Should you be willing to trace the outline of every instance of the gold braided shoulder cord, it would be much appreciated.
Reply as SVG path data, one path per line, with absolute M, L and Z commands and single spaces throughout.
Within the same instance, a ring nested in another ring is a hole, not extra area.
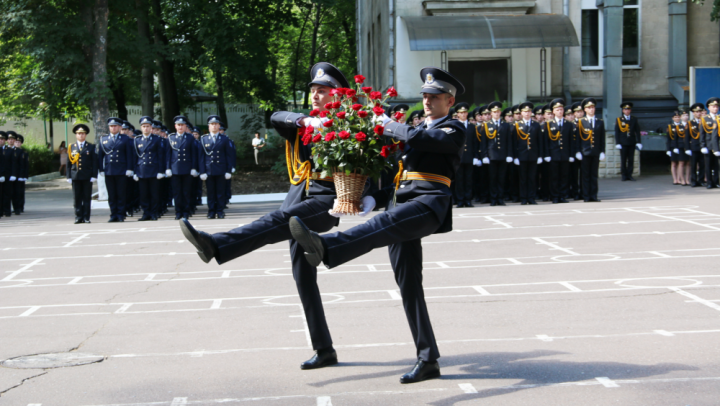
M 529 136 L 529 133 L 525 133 L 521 130 L 519 126 L 519 122 L 516 122 L 515 125 L 516 130 L 520 139 L 525 141 L 528 140 Z
M 674 140 L 672 125 L 670 123 L 668 126 L 668 134 L 671 140 Z
M 498 130 L 497 127 L 494 132 L 490 132 L 487 122 L 486 121 L 483 125 L 485 130 L 486 136 L 489 140 L 496 138 Z M 480 139 L 479 134 L 477 134 L 478 138 L 479 141 Z M 476 128 L 476 134 L 477 132 L 477 126 Z
M 587 141 L 592 139 L 593 137 L 593 131 L 592 129 L 588 130 L 585 129 L 582 123 L 583 121 L 581 118 L 578 122 L 578 126 L 580 130 L 580 137 L 582 141 Z M 583 137 L 583 133 L 588 135 L 587 137 Z
M 714 125 L 708 128 L 708 127 L 705 120 L 706 117 L 703 117 L 701 120 L 701 124 L 706 132 L 712 132 L 715 127 Z
M 310 178 L 311 172 L 311 165 L 309 160 L 307 161 L 300 162 L 299 153 L 299 141 L 304 132 L 304 128 L 299 128 L 297 134 L 294 148 L 291 154 L 291 145 L 289 141 L 286 141 L 286 161 L 288 170 L 289 180 L 292 185 L 298 185 Z M 309 182 L 306 182 L 306 192 L 309 188 Z M 296 176 L 299 180 L 294 180 Z
M 557 133 L 553 134 L 551 130 L 550 123 L 551 122 L 547 122 L 546 124 L 549 138 L 552 141 L 556 141 L 560 138 L 561 132 L 560 133 L 560 128 L 558 125 L 558 129 Z
M 684 127 L 678 126 L 677 124 L 675 125 L 677 133 L 679 138 L 685 138 L 685 132 Z
M 68 157 L 70 163 L 74 165 L 78 163 L 81 155 L 79 151 L 74 151 L 76 152 L 71 152 Z
M 618 116 L 617 120 L 619 128 L 619 130 L 623 133 L 627 133 L 629 130 L 629 123 L 623 124 L 622 120 Z
M 689 131 L 691 138 L 696 140 L 699 139 L 700 133 L 699 129 L 695 131 L 694 132 L 694 127 L 691 122 L 690 124 L 689 122 Z

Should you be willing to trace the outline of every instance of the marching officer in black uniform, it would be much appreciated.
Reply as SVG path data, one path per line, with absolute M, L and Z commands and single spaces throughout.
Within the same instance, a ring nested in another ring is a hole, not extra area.
M 14 183 L 17 179 L 17 168 L 18 164 L 15 162 L 13 144 L 17 134 L 13 131 L 8 131 L 3 138 L 2 152 L 3 158 L 3 171 L 0 175 L 4 178 L 2 189 L 2 200 L 0 200 L 0 211 L 4 216 L 9 217 L 12 215 L 11 207 L 14 188 Z
M 621 106 L 623 115 L 617 118 L 615 125 L 615 135 L 616 149 L 620 149 L 621 159 L 621 167 L 622 181 L 636 181 L 632 176 L 634 166 L 634 157 L 635 149 L 642 150 L 641 138 L 639 122 L 637 118 L 631 115 L 633 103 L 629 102 L 624 102 Z
M 459 165 L 465 139 L 465 127 L 448 114 L 456 95 L 464 92 L 464 86 L 449 73 L 437 68 L 421 69 L 422 87 L 425 109 L 430 110 L 425 124 L 416 128 L 398 123 L 385 124 L 383 135 L 405 143 L 406 147 L 402 162 L 403 170 L 399 174 L 395 187 L 386 188 L 373 195 L 371 199 L 387 209 L 365 223 L 342 232 L 320 236 L 305 226 L 300 218 L 293 216 L 290 226 L 293 237 L 300 243 L 310 264 L 317 265 L 323 261 L 328 268 L 339 266 L 376 248 L 388 246 L 391 262 L 415 344 L 418 360 L 413 370 L 400 378 L 400 383 L 412 383 L 439 377 L 440 369 L 437 360 L 440 356 L 428 314 L 422 284 L 422 237 L 452 231 L 452 198 L 449 186 Z
M 168 140 L 170 148 L 167 158 L 167 167 L 166 176 L 171 176 L 174 203 L 177 221 L 183 217 L 187 219 L 191 216 L 192 180 L 199 176 L 198 169 L 198 153 L 195 143 L 195 139 L 187 130 L 187 125 L 188 121 L 186 117 L 181 115 L 174 118 L 175 127 L 177 132 L 170 135 Z
M 134 174 L 133 168 L 134 164 L 134 154 L 132 144 L 127 136 L 120 133 L 122 122 L 119 118 L 112 117 L 107 120 L 109 126 L 110 134 L 105 136 L 100 137 L 97 149 L 100 174 L 104 174 L 108 195 L 108 201 L 110 208 L 110 218 L 109 222 L 120 222 L 124 221 L 126 213 L 125 206 L 126 202 L 125 198 L 128 178 L 132 178 Z
M 720 181 L 719 177 L 720 166 L 718 163 L 718 157 L 720 157 L 720 138 L 718 134 L 718 129 L 720 125 L 720 116 L 718 116 L 718 111 L 720 107 L 720 98 L 712 97 L 706 103 L 709 114 L 702 118 L 700 128 L 701 151 L 704 155 L 705 161 L 705 172 L 707 185 L 707 189 L 716 188 L 720 187 L 719 183 Z
M 546 138 L 546 156 L 545 160 L 549 162 L 549 166 L 550 196 L 553 204 L 562 203 L 569 203 L 565 198 L 569 193 L 568 186 L 568 178 L 570 174 L 570 158 L 574 158 L 575 152 L 575 145 L 573 139 L 574 126 L 572 122 L 568 122 L 565 117 L 565 101 L 562 99 L 554 99 L 549 105 L 554 115 L 554 119 L 544 122 Z
M 162 143 L 162 137 L 152 134 L 153 124 L 152 118 L 148 116 L 143 116 L 139 121 L 141 126 L 142 136 L 136 138 L 133 142 L 133 152 L 137 158 L 136 161 L 134 180 L 139 183 L 140 199 L 140 205 L 144 213 L 138 221 L 153 221 L 158 220 L 162 207 L 162 203 L 160 200 L 160 194 L 159 181 L 165 177 L 165 171 L 167 166 L 166 155 L 166 150 Z
M 319 232 L 325 232 L 338 225 L 339 220 L 328 213 L 336 197 L 335 187 L 332 178 L 321 178 L 319 172 L 299 172 L 302 166 L 313 167 L 311 145 L 302 145 L 301 139 L 306 126 L 320 127 L 323 119 L 308 117 L 302 114 L 289 112 L 275 112 L 271 118 L 272 125 L 287 142 L 289 156 L 288 169 L 293 175 L 288 195 L 280 208 L 247 225 L 229 231 L 211 235 L 194 229 L 186 219 L 181 220 L 181 229 L 188 240 L 197 248 L 200 258 L 206 263 L 215 258 L 220 265 L 267 245 L 290 239 L 290 252 L 293 274 L 304 310 L 313 347 L 317 352 L 311 359 L 301 364 L 301 369 L 314 369 L 336 364 L 337 357 L 326 321 L 322 302 L 317 284 L 317 267 L 308 263 L 301 249 L 290 233 L 289 223 L 291 216 L 298 216 L 311 228 Z M 332 101 L 331 90 L 338 88 L 349 88 L 349 83 L 340 71 L 329 63 L 321 62 L 312 67 L 310 84 L 313 109 L 326 112 L 325 104 Z M 367 204 L 363 208 L 365 215 L 374 208 Z M 205 135 L 203 147 L 210 148 L 210 142 Z M 216 126 L 210 128 L 213 135 L 216 130 Z
M 472 125 L 468 122 L 469 104 L 465 102 L 461 102 L 455 106 L 459 121 L 464 128 L 465 140 L 465 145 L 462 150 L 460 164 L 455 176 L 455 201 L 458 208 L 467 207 L 475 207 L 472 203 L 473 167 L 481 165 L 479 144 L 476 134 L 476 127 Z
M 702 114 L 705 110 L 703 103 L 695 103 L 690 108 L 693 116 L 688 123 L 688 130 L 689 134 L 685 137 L 685 152 L 690 158 L 690 181 L 691 187 L 700 187 L 704 183 L 705 175 L 704 157 L 701 151 L 701 141 L 700 137 L 701 133 L 700 129 Z
M 542 163 L 544 151 L 544 141 L 541 134 L 540 124 L 532 120 L 533 112 L 533 104 L 529 102 L 520 104 L 522 120 L 514 123 L 512 130 L 512 138 L 515 149 L 513 162 L 518 167 L 519 173 L 519 195 L 522 205 L 533 204 L 537 204 L 535 200 L 537 189 L 536 181 L 537 179 L 537 166 Z
M 595 116 L 596 102 L 594 98 L 587 98 L 582 101 L 581 105 L 586 115 L 578 121 L 578 127 L 577 131 L 579 140 L 578 151 L 575 158 L 581 161 L 582 169 L 582 183 L 584 198 L 584 202 L 601 202 L 598 198 L 598 184 L 599 162 L 605 160 L 605 148 L 606 144 L 605 133 L 605 125 L 602 119 Z
M 12 202 L 13 212 L 17 215 L 24 213 L 25 193 L 25 187 L 27 179 L 29 176 L 29 155 L 27 151 L 22 148 L 24 137 L 18 134 L 16 137 L 13 148 L 14 148 L 14 156 L 13 161 L 17 163 L 17 179 L 14 183 L 14 189 L 12 197 Z
M 506 121 L 504 117 L 511 117 L 513 113 L 512 108 L 508 108 L 501 112 L 501 102 L 493 102 L 488 106 L 491 111 L 491 120 L 482 124 L 480 131 L 482 158 L 483 164 L 488 166 L 488 173 L 490 192 L 490 205 L 495 206 L 499 205 L 504 206 L 506 174 L 508 164 L 513 162 L 514 149 L 510 122 Z
M 85 141 L 89 131 L 89 127 L 84 124 L 79 124 L 73 127 L 73 133 L 75 133 L 77 142 L 70 145 L 68 156 L 69 164 L 66 170 L 67 181 L 72 184 L 74 200 L 75 220 L 75 224 L 86 223 L 90 223 L 91 209 L 92 185 L 96 182 L 99 170 L 98 165 L 97 153 L 95 145 Z
M 202 147 L 203 149 L 199 158 L 200 174 L 201 179 L 205 181 L 207 190 L 208 212 L 207 217 L 210 219 L 219 218 L 221 219 L 225 217 L 224 211 L 226 194 L 225 188 L 226 182 L 231 179 L 234 159 L 234 151 L 229 141 L 229 138 L 220 134 L 219 129 L 221 123 L 219 115 L 212 115 L 207 118 L 210 133 L 201 138 Z

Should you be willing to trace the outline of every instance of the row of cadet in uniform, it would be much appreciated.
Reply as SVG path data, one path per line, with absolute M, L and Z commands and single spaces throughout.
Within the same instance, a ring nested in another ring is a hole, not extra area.
M 704 186 L 709 189 L 718 188 L 718 160 L 720 156 L 720 147 L 718 143 L 718 106 L 720 102 L 720 98 L 712 97 L 705 103 L 696 103 L 690 106 L 689 112 L 683 110 L 675 111 L 672 118 L 672 122 L 667 126 L 667 154 L 671 159 L 671 171 L 673 178 L 673 184 L 678 185 L 696 187 Z
M 19 215 L 24 212 L 25 200 L 25 185 L 29 175 L 29 153 L 21 147 L 24 141 L 23 136 L 13 131 L 0 131 L 0 217 L 11 217 L 12 214 Z
M 235 145 L 223 132 L 225 128 L 219 117 L 214 115 L 207 118 L 210 133 L 201 137 L 197 128 L 192 126 L 186 116 L 178 116 L 174 118 L 176 132 L 163 137 L 162 124 L 148 116 L 141 117 L 139 131 L 126 121 L 116 118 L 108 118 L 109 134 L 97 137 L 97 145 L 85 145 L 83 133 L 88 134 L 89 128 L 81 123 L 73 129 L 79 142 L 69 145 L 68 181 L 74 184 L 76 223 L 90 222 L 90 204 L 88 193 L 99 173 L 104 176 L 110 210 L 110 222 L 122 222 L 138 208 L 142 210 L 140 221 L 156 220 L 165 213 L 171 201 L 175 208 L 176 219 L 191 217 L 201 202 L 203 180 L 207 190 L 208 218 L 224 218 L 224 211 L 230 198 L 230 181 L 235 168 L 236 158 Z M 95 166 L 89 163 L 82 167 L 82 158 L 96 161 Z M 83 182 L 87 187 L 75 187 Z

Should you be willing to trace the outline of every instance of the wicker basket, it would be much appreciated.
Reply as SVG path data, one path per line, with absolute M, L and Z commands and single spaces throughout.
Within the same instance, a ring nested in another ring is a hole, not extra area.
M 360 213 L 360 203 L 368 175 L 353 174 L 347 174 L 344 172 L 334 172 L 333 176 L 337 197 L 337 205 L 332 209 L 331 213 L 340 213 L 350 215 L 355 215 Z

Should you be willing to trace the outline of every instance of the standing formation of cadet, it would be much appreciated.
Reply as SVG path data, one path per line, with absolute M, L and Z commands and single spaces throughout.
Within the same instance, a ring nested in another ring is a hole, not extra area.
M 68 181 L 72 186 L 74 199 L 73 201 L 75 213 L 75 224 L 86 223 L 90 223 L 91 209 L 92 184 L 96 182 L 98 175 L 98 162 L 95 145 L 86 141 L 86 137 L 90 131 L 88 126 L 84 124 L 78 124 L 73 129 L 77 142 L 70 145 L 68 149 L 68 164 L 66 168 L 66 176 Z
M 720 134 L 718 130 L 720 127 L 720 116 L 717 115 L 720 108 L 720 98 L 712 97 L 707 101 L 706 105 L 709 113 L 700 119 L 700 140 L 701 152 L 704 156 L 705 176 L 706 186 L 708 189 L 720 187 L 720 167 L 718 159 L 720 158 Z
M 27 151 L 22 148 L 24 137 L 12 131 L 0 132 L 0 217 L 10 217 L 12 214 L 19 215 L 24 212 L 25 199 L 25 185 L 29 175 L 29 156 Z

